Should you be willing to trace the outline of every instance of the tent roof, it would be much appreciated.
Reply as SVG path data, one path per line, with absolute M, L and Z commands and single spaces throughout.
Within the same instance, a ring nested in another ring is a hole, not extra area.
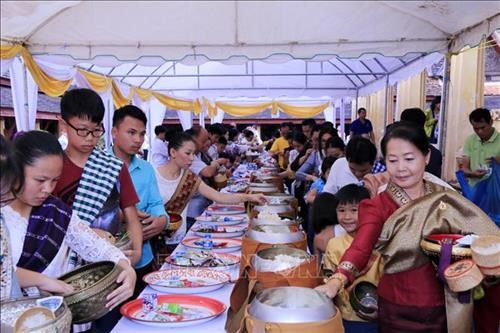
M 265 59 L 275 54 L 286 54 L 303 59 L 330 58 L 334 55 L 345 57 L 357 57 L 362 54 L 374 52 L 390 56 L 400 56 L 412 52 L 445 52 L 450 42 L 452 49 L 457 50 L 467 44 L 476 45 L 483 35 L 487 36 L 500 25 L 500 5 L 498 1 L 413 1 L 409 2 L 389 1 L 342 2 L 336 1 L 93 1 L 1 1 L 1 36 L 3 41 L 24 41 L 33 53 L 67 54 L 79 59 L 94 59 L 101 56 L 114 57 L 120 60 L 136 60 L 143 56 L 158 56 L 170 61 L 194 55 L 205 56 L 213 60 L 225 60 L 233 58 Z

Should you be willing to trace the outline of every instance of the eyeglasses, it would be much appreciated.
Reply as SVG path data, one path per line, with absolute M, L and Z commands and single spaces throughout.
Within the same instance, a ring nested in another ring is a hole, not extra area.
M 81 129 L 77 128 L 71 124 L 67 121 L 65 121 L 71 128 L 75 130 L 77 135 L 81 137 L 87 137 L 90 133 L 93 137 L 97 138 L 101 137 L 105 132 L 105 130 L 102 124 L 100 129 L 93 130 L 93 131 L 86 129 Z

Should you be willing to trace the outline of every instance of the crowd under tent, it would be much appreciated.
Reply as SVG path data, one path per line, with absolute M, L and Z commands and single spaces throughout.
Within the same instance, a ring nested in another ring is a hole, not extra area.
M 376 137 L 380 138 L 386 125 L 397 119 L 400 111 L 407 107 L 424 107 L 426 73 L 437 63 L 442 62 L 443 97 L 439 144 L 445 156 L 445 180 L 453 178 L 456 152 L 466 134 L 472 131 L 467 120 L 468 113 L 483 103 L 485 48 L 497 46 L 500 23 L 500 4 L 496 1 L 418 1 L 406 2 L 384 1 L 362 2 L 286 1 L 142 1 L 132 2 L 98 1 L 1 1 L 1 74 L 10 76 L 17 128 L 22 130 L 33 129 L 39 89 L 49 96 L 59 96 L 71 86 L 90 87 L 100 94 L 106 106 L 105 128 L 109 129 L 114 108 L 130 103 L 140 106 L 149 117 L 148 132 L 163 120 L 166 110 L 175 110 L 183 127 L 189 127 L 196 116 L 203 124 L 206 116 L 217 123 L 227 115 L 243 117 L 267 111 L 275 118 L 283 114 L 301 119 L 322 114 L 327 121 L 338 121 L 343 133 L 347 104 L 352 106 L 349 111 L 365 105 L 375 126 Z M 396 95 L 396 107 L 391 103 Z

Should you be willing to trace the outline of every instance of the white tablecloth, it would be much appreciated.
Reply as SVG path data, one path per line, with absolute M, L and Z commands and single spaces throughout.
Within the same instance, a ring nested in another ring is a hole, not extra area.
M 201 324 L 192 326 L 171 328 L 159 328 L 138 324 L 124 317 L 123 316 L 111 332 L 115 333 L 130 332 L 136 333 L 143 332 L 187 332 L 194 333 L 198 332 L 209 333 L 214 333 L 225 332 L 224 328 L 227 316 L 227 310 L 217 318 Z M 208 293 L 196 294 L 197 295 L 213 298 L 223 302 L 229 308 L 229 299 L 234 283 L 230 283 L 217 290 Z M 232 282 L 238 278 L 239 270 L 239 265 L 236 266 L 227 271 L 231 276 Z M 142 293 L 156 293 L 160 295 L 161 293 L 147 286 Z M 187 251 L 187 248 L 180 244 L 173 253 L 180 251 Z M 193 231 L 188 231 L 186 237 L 196 236 Z M 241 251 L 236 252 L 231 252 L 230 254 L 241 256 Z M 161 269 L 166 269 L 170 268 L 170 265 L 164 264 Z M 197 222 L 193 225 L 195 226 L 200 222 Z

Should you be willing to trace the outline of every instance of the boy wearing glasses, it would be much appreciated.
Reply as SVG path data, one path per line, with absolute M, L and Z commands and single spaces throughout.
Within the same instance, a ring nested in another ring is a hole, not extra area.
M 65 93 L 61 100 L 61 125 L 67 134 L 68 142 L 65 152 L 62 174 L 53 193 L 67 204 L 100 235 L 116 235 L 124 232 L 121 222 L 124 216 L 126 223 L 126 230 L 131 241 L 131 250 L 122 251 L 130 260 L 132 265 L 136 264 L 141 257 L 142 241 L 142 232 L 136 209 L 136 205 L 139 201 L 126 165 L 122 161 L 108 153 L 96 147 L 100 138 L 104 133 L 102 122 L 104 115 L 104 105 L 99 95 L 90 89 L 74 89 Z M 81 260 L 74 256 L 70 256 L 70 266 L 76 267 L 82 264 Z

